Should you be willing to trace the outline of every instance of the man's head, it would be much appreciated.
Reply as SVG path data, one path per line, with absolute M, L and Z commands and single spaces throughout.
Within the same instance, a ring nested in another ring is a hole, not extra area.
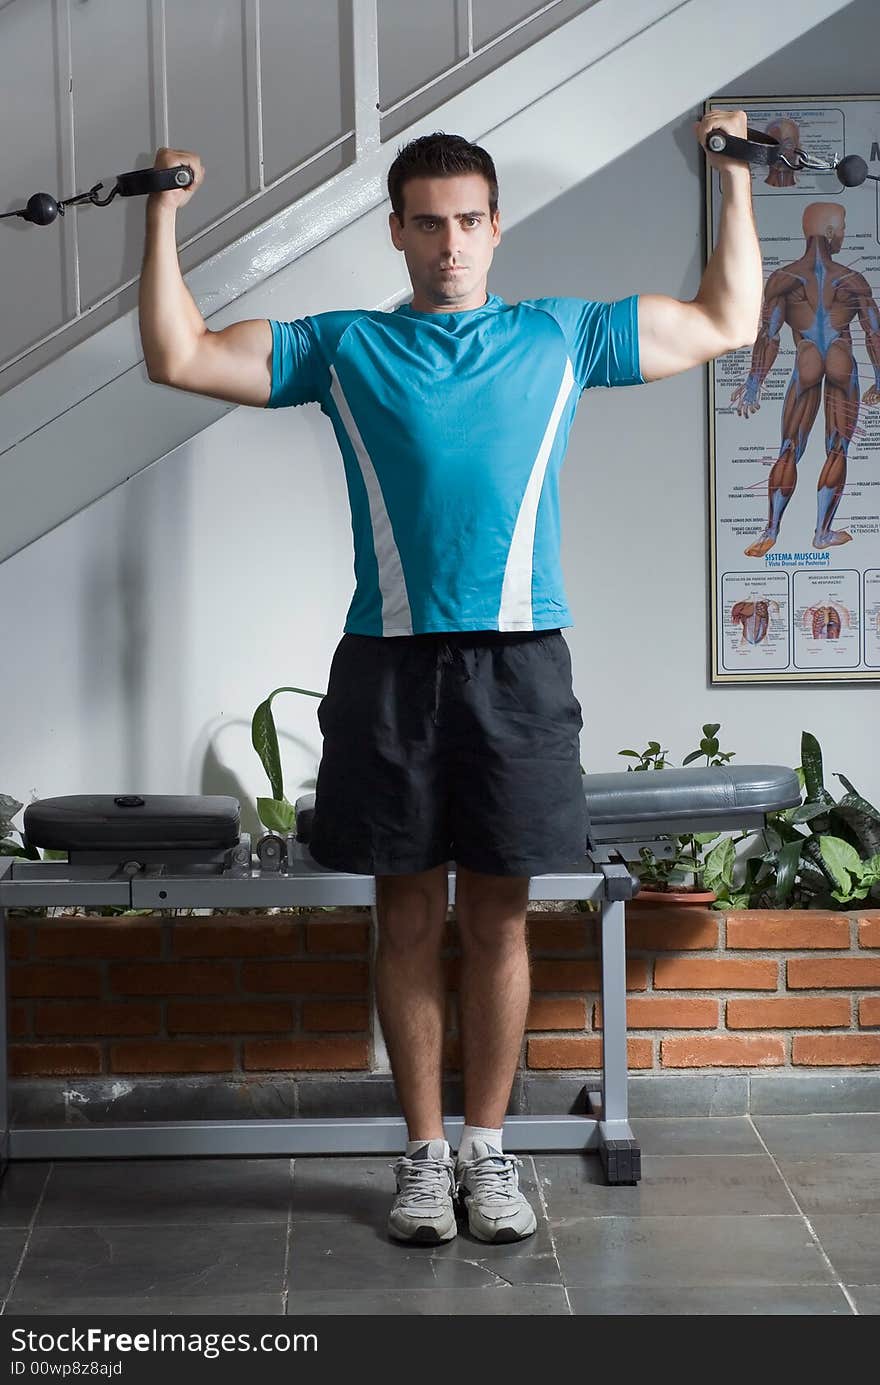
M 807 205 L 803 213 L 802 220 L 803 231 L 807 239 L 818 236 L 826 241 L 830 253 L 835 254 L 841 249 L 845 236 L 845 209 L 841 204 L 832 202 L 815 202 Z
M 388 218 L 394 248 L 403 252 L 414 291 L 412 305 L 418 311 L 455 311 L 482 306 L 487 297 L 486 278 L 500 234 L 497 180 L 493 160 L 485 150 L 456 135 L 439 132 L 416 139 L 400 149 L 388 173 L 388 190 L 393 209 Z

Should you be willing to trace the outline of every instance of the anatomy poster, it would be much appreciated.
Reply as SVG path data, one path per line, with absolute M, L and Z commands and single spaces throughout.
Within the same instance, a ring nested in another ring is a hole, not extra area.
M 880 183 L 869 178 L 860 186 L 844 188 L 834 172 L 751 165 L 753 205 L 764 265 L 764 293 L 757 341 L 710 363 L 712 682 L 880 681 Z M 795 165 L 798 151 L 826 162 L 856 153 L 866 160 L 870 174 L 880 174 L 880 97 L 829 97 L 776 100 L 721 98 L 706 102 L 706 109 L 744 109 L 750 126 L 777 138 Z M 716 244 L 722 200 L 718 173 L 710 169 L 707 184 L 708 243 Z

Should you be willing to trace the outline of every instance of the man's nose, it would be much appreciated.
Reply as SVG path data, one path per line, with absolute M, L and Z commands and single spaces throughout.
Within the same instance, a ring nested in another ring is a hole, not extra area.
M 441 247 L 444 257 L 448 259 L 455 259 L 458 254 L 459 247 L 458 243 L 459 239 L 459 228 L 453 225 L 445 228 L 441 234 Z

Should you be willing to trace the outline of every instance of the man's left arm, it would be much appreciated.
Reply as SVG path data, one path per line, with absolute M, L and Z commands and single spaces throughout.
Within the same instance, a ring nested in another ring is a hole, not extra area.
M 639 351 L 641 372 L 645 382 L 661 379 L 702 364 L 739 347 L 753 344 L 757 335 L 763 295 L 763 272 L 762 259 L 752 208 L 750 165 L 709 153 L 706 161 L 721 173 L 722 205 L 717 242 L 693 300 L 683 301 L 660 294 L 640 294 L 638 302 Z M 716 110 L 707 113 L 694 129 L 702 147 L 709 129 L 720 126 L 730 134 L 746 138 L 747 120 L 745 112 Z

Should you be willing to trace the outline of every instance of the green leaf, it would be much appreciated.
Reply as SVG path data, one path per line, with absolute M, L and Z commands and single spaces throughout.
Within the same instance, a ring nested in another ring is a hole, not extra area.
M 701 758 L 701 751 L 697 750 L 687 755 L 682 762 L 683 767 L 691 763 L 695 760 Z
M 858 879 L 861 873 L 861 860 L 857 851 L 843 839 L 829 835 L 820 837 L 819 845 L 823 861 L 839 890 L 847 890 L 851 889 L 850 875 Z
M 815 801 L 819 801 L 824 790 L 823 767 L 821 749 L 817 740 L 810 732 L 802 731 L 801 748 L 804 776 L 808 799 Z
M 703 725 L 702 730 L 705 736 L 710 737 L 714 737 L 720 729 L 721 723 L 715 724 L 707 724 Z
M 617 752 L 620 756 L 628 756 L 638 759 L 642 758 L 639 753 L 630 749 L 624 749 Z
M 701 845 L 705 845 L 715 840 L 719 836 L 719 832 L 707 832 L 705 833 L 697 833 L 693 835 L 693 840 Z
M 259 819 L 268 830 L 286 834 L 294 829 L 296 818 L 295 807 L 285 799 L 278 800 L 266 798 L 256 798 Z
M 800 861 L 801 851 L 801 841 L 786 843 L 780 850 L 778 859 L 774 894 L 775 902 L 783 906 L 789 897 L 794 886 Z
M 282 770 L 276 729 L 271 707 L 274 698 L 281 692 L 290 691 L 320 699 L 325 695 L 301 688 L 284 686 L 276 689 L 257 707 L 252 720 L 252 743 L 260 759 L 271 785 L 273 795 L 276 800 L 282 800 L 284 795 Z
M 707 889 L 720 893 L 722 888 L 729 891 L 732 886 L 733 869 L 735 862 L 735 848 L 731 838 L 725 838 L 707 855 L 703 869 L 703 878 Z
M 861 796 L 848 779 L 842 774 L 834 772 L 844 786 L 851 797 L 854 801 L 853 806 L 860 806 L 862 811 L 880 820 L 880 812 L 871 804 Z M 856 799 L 859 803 L 856 805 Z
M 0 794 L 0 831 L 5 834 L 16 814 L 24 807 L 24 803 L 19 803 L 17 798 L 11 798 L 6 794 Z
M 798 806 L 782 812 L 785 821 L 792 823 L 808 822 L 827 812 L 827 805 L 808 801 Z

